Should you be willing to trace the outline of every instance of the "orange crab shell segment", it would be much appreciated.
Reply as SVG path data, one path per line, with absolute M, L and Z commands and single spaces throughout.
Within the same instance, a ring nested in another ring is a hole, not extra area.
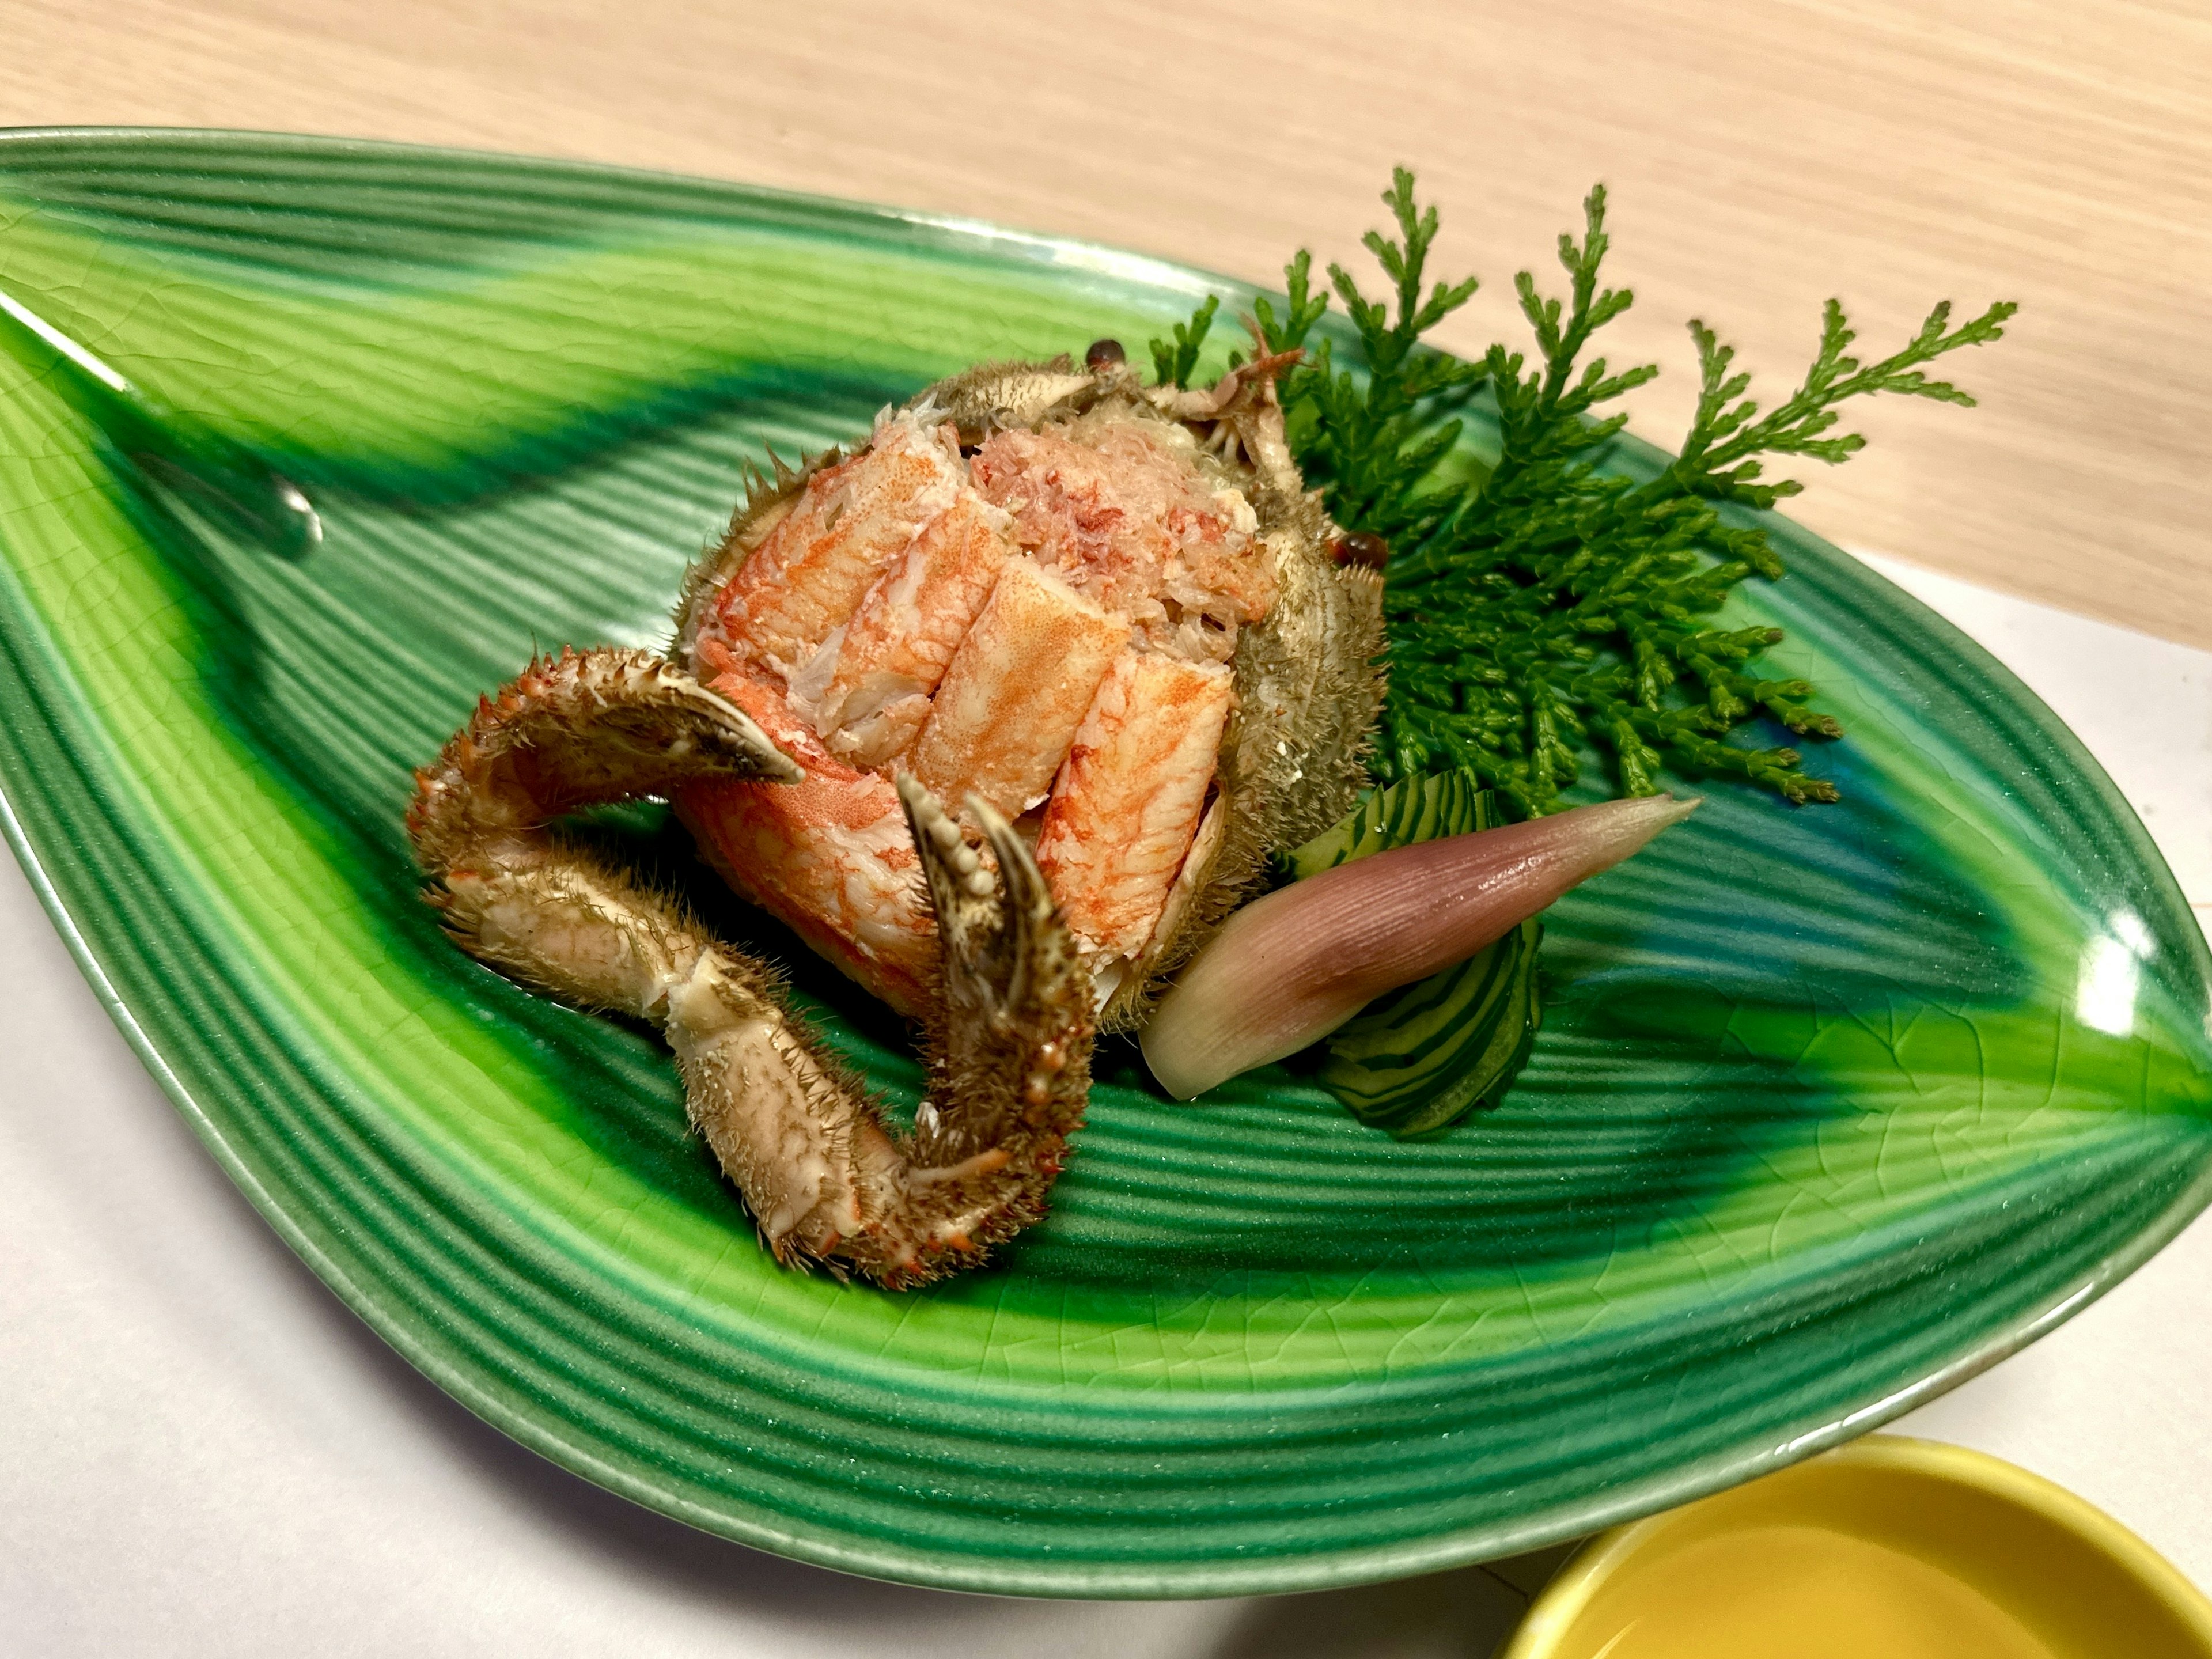
M 957 501 L 968 483 L 956 432 L 907 420 L 884 423 L 867 449 L 808 478 L 796 501 L 722 587 L 707 630 L 752 667 L 783 676 L 796 675 L 853 615 L 886 568 L 911 547 L 919 533 Z
M 920 731 L 957 650 L 988 599 L 1009 556 L 1004 514 L 967 491 L 916 536 L 906 552 L 880 575 L 835 644 L 818 653 L 830 674 L 817 705 L 817 724 L 830 750 L 865 767 L 883 767 L 904 752 Z
M 1130 623 L 1086 599 L 1025 557 L 1008 561 L 984 610 L 957 649 L 908 760 L 913 774 L 942 801 L 958 803 L 973 792 L 1012 819 L 1044 799 L 1105 675 L 1130 637 Z
M 1054 787 L 1036 848 L 1036 858 L 1073 930 L 1108 955 L 1134 958 L 1144 947 L 1191 847 L 1215 772 L 1216 756 L 1233 700 L 1231 675 L 1224 666 L 1190 664 L 1159 655 L 1127 652 L 1119 659 L 1100 688 Z
M 917 1015 L 927 1006 L 937 954 L 934 926 L 916 875 L 918 861 L 893 783 L 878 775 L 854 769 L 830 754 L 775 690 L 736 670 L 717 675 L 710 685 L 744 710 L 806 775 L 796 784 L 763 784 L 733 781 L 689 785 L 674 802 L 708 861 L 738 893 L 786 923 L 817 951 L 902 1013 Z

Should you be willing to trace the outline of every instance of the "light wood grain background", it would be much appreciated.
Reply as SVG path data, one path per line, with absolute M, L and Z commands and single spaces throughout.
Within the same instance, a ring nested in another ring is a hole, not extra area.
M 1353 257 L 1393 161 L 1413 165 L 1444 210 L 1448 261 L 1485 275 L 1486 289 L 1449 337 L 1473 348 L 1510 329 L 1510 273 L 1549 254 L 1593 179 L 1613 188 L 1617 276 L 1638 293 L 1613 354 L 1653 356 L 1671 371 L 1636 404 L 1638 428 L 1662 443 L 1679 433 L 1689 400 L 1684 319 L 1704 316 L 1780 383 L 1809 356 L 1820 300 L 1844 297 L 1871 347 L 1903 337 L 1935 298 L 2024 302 L 2010 338 L 1954 362 L 1981 410 L 1913 404 L 1871 410 L 1869 452 L 1814 479 L 1796 514 L 1829 536 L 2189 643 L 2212 643 L 2212 9 L 2108 0 L 1542 0 L 1483 4 L 1101 4 L 1042 0 L 1022 5 L 684 4 L 670 0 L 288 4 L 250 0 L 0 0 L 0 125 L 154 124 L 307 131 L 544 153 L 673 169 L 936 210 L 1125 245 L 1264 282 L 1301 241 L 1323 257 Z

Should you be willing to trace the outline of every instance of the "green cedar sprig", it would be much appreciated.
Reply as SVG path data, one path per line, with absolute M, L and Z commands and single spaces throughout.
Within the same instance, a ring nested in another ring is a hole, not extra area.
M 1448 415 L 1482 386 L 1486 369 L 1421 344 L 1421 336 L 1468 301 L 1478 287 L 1474 277 L 1422 290 L 1428 258 L 1437 232 L 1437 210 L 1417 207 L 1413 174 L 1401 167 L 1383 198 L 1396 219 L 1401 240 L 1370 230 L 1363 241 L 1395 283 L 1395 305 L 1365 300 L 1349 272 L 1332 263 L 1328 274 L 1358 333 L 1363 374 L 1336 368 L 1332 342 L 1326 339 L 1283 389 L 1294 450 L 1309 481 L 1325 489 L 1340 523 L 1396 541 L 1433 533 L 1436 514 L 1449 499 L 1422 488 L 1457 444 L 1462 424 Z M 1256 320 L 1270 352 L 1301 348 L 1330 301 L 1328 292 L 1310 293 L 1310 256 L 1302 250 L 1285 270 L 1288 313 L 1279 319 L 1265 297 L 1255 301 Z
M 1760 657 L 1783 636 L 1773 628 L 1716 629 L 1711 621 L 1742 580 L 1784 574 L 1765 528 L 1723 508 L 1765 509 L 1802 489 L 1795 479 L 1765 480 L 1765 458 L 1791 456 L 1838 464 L 1864 446 L 1861 435 L 1833 431 L 1849 399 L 1884 392 L 1971 405 L 1972 397 L 1923 369 L 1947 352 L 1996 339 L 2017 307 L 2007 301 L 1954 328 L 1940 304 L 1902 349 L 1869 365 L 1850 354 L 1855 338 L 1838 301 L 1828 301 L 1816 358 L 1797 390 L 1768 413 L 1749 396 L 1750 378 L 1702 321 L 1690 324 L 1701 379 L 1693 425 L 1675 460 L 1644 484 L 1599 471 L 1600 454 L 1626 419 L 1604 407 L 1658 373 L 1647 364 L 1614 373 L 1587 348 L 1634 300 L 1601 283 L 1607 242 L 1602 185 L 1587 198 L 1583 236 L 1559 238 L 1566 296 L 1546 297 L 1527 271 L 1515 283 L 1535 357 L 1493 344 L 1477 363 L 1437 352 L 1421 337 L 1474 292 L 1474 279 L 1425 285 L 1437 210 L 1417 206 L 1412 175 L 1400 168 L 1384 195 L 1400 234 L 1364 239 L 1394 289 L 1392 302 L 1369 301 L 1340 266 L 1328 272 L 1358 339 L 1358 370 L 1339 368 L 1328 338 L 1279 384 L 1293 451 L 1340 525 L 1389 541 L 1389 688 L 1375 761 L 1385 780 L 1466 765 L 1530 815 L 1558 809 L 1590 749 L 1610 753 L 1625 793 L 1656 793 L 1662 768 L 1740 776 L 1797 803 L 1837 799 L 1834 786 L 1805 774 L 1796 749 L 1729 742 L 1761 720 L 1821 738 L 1842 735 L 1804 681 L 1763 674 Z M 1304 345 L 1330 300 L 1311 291 L 1310 256 L 1302 251 L 1286 266 L 1287 313 L 1256 301 L 1256 322 L 1271 351 Z M 1486 469 L 1457 453 L 1460 407 L 1481 387 L 1496 411 L 1500 453 Z
M 1157 383 L 1186 388 L 1219 306 L 1218 295 L 1208 295 L 1188 322 L 1175 324 L 1173 341 L 1153 339 L 1147 343 L 1154 362 Z

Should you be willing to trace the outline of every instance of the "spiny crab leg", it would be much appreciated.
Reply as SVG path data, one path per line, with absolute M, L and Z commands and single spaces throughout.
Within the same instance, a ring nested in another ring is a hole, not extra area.
M 902 779 L 899 788 L 940 929 L 942 991 L 927 1020 L 931 1091 L 910 1141 L 893 1138 L 874 1100 L 784 1006 L 769 968 L 714 939 L 678 905 L 560 831 L 552 820 L 584 806 L 656 793 L 710 776 L 794 782 L 802 774 L 737 708 L 648 652 L 603 650 L 541 660 L 489 701 L 419 776 L 408 823 L 432 902 L 462 948 L 512 977 L 577 1006 L 647 1018 L 661 1026 L 681 1065 L 690 1115 L 740 1192 L 779 1261 L 852 1270 L 895 1289 L 955 1272 L 1039 1217 L 1087 1097 L 1091 1034 L 1090 980 L 1025 845 L 988 805 L 970 800 L 997 873 L 920 785 Z
M 1006 1237 L 1042 1215 L 1047 1191 L 1059 1172 L 1067 1136 L 1079 1125 L 1088 1092 L 1093 1033 L 1091 977 L 1026 845 L 997 811 L 972 794 L 967 803 L 998 866 L 995 878 L 949 816 L 914 777 L 901 775 L 897 789 L 922 862 L 942 950 L 938 1004 L 929 1030 L 930 1096 L 919 1112 L 911 1155 L 915 1174 L 938 1187 L 961 1185 L 968 1207 L 959 1228 L 975 1242 Z M 987 1186 L 966 1187 L 987 1163 L 995 1178 Z M 945 1217 L 958 1209 L 947 1189 Z

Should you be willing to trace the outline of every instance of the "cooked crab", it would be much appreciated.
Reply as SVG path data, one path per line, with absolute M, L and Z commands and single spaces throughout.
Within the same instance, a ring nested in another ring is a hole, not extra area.
M 408 824 L 434 902 L 455 939 L 492 967 L 572 1003 L 658 1022 L 680 1060 L 691 1115 L 778 1257 L 907 1286 L 959 1269 L 1037 1218 L 1085 1108 L 1094 1031 L 1135 1027 L 1208 933 L 1263 880 L 1267 858 L 1334 823 L 1352 804 L 1380 696 L 1380 576 L 1354 559 L 1290 459 L 1273 380 L 1290 359 L 1260 356 L 1204 392 L 1143 387 L 1115 350 L 1094 349 L 1087 372 L 1064 360 L 971 370 L 881 416 L 865 447 L 764 478 L 684 586 L 672 651 L 563 651 L 489 698 L 420 777 Z M 895 1136 L 874 1102 L 784 1006 L 771 971 L 554 826 L 576 808 L 644 795 L 668 796 L 714 868 L 865 988 L 924 1026 L 930 1085 L 910 1138 Z

